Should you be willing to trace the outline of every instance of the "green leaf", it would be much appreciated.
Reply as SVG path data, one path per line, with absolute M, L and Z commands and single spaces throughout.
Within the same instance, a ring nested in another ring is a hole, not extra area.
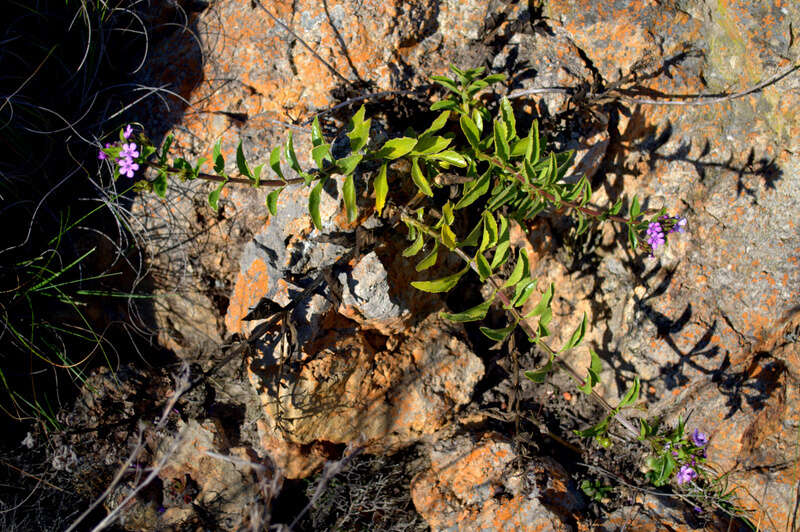
M 361 154 L 355 154 L 344 158 L 336 160 L 336 167 L 341 173 L 345 175 L 349 175 L 353 173 L 364 156 Z
M 484 211 L 483 217 L 485 221 L 483 236 L 480 248 L 481 251 L 492 247 L 497 243 L 498 231 L 496 220 L 490 211 Z
M 538 120 L 534 120 L 530 129 L 528 137 L 530 140 L 525 156 L 525 161 L 530 162 L 533 166 L 539 161 L 541 148 L 540 144 L 538 124 Z
M 443 225 L 441 229 L 441 238 L 442 242 L 448 249 L 453 250 L 456 246 L 456 237 L 448 225 Z
M 247 164 L 242 145 L 241 139 L 237 147 L 236 157 L 237 167 L 240 174 L 253 180 L 254 178 Z
M 464 185 L 462 196 L 455 206 L 455 210 L 457 210 L 469 206 L 486 193 L 489 187 L 491 178 L 491 171 L 489 170 L 483 174 L 480 178 Z
M 503 289 L 511 286 L 515 286 L 521 279 L 529 273 L 529 264 L 526 250 L 522 247 L 518 253 L 518 258 L 511 275 L 502 286 Z
M 493 270 L 505 263 L 510 252 L 510 230 L 507 218 L 499 214 L 500 224 L 498 242 L 491 265 L 491 269 Z
M 460 93 L 459 87 L 456 84 L 452 79 L 441 76 L 431 76 L 430 79 L 435 82 L 441 85 L 451 91 L 455 93 Z
M 439 153 L 449 145 L 452 139 L 441 136 L 422 136 L 419 138 L 412 151 L 412 155 L 427 155 Z
M 217 141 L 213 148 L 213 153 L 214 169 L 217 174 L 224 177 L 224 166 L 225 168 L 224 158 L 221 152 L 221 146 L 220 141 Z
M 507 162 L 510 155 L 510 150 L 508 142 L 508 133 L 505 122 L 501 120 L 494 120 L 494 133 L 495 153 L 503 162 Z
M 357 215 L 356 194 L 354 182 L 354 179 L 352 175 L 348 175 L 343 185 L 343 191 L 344 201 L 347 213 L 348 222 L 355 222 Z
M 442 211 L 444 222 L 448 226 L 454 224 L 454 215 L 452 205 L 449 200 L 442 206 Z
M 318 117 L 315 115 L 312 125 L 311 133 L 312 137 L 312 146 L 315 147 L 319 146 L 325 143 L 324 137 L 321 128 Z
M 409 137 L 400 137 L 402 138 L 391 139 L 386 142 L 381 149 L 377 152 L 376 156 L 389 160 L 393 160 L 401 157 L 409 153 L 413 149 L 417 142 L 417 139 Z
M 350 141 L 351 151 L 356 152 L 362 149 L 369 142 L 369 134 L 371 122 L 371 119 L 363 120 L 364 108 L 363 105 L 354 118 L 354 127 L 348 134 Z M 356 117 L 360 117 L 361 121 L 355 122 Z
M 415 241 L 407 248 L 402 252 L 402 257 L 411 257 L 416 255 L 422 249 L 424 244 L 424 240 L 423 236 L 420 231 L 416 236 Z
M 569 341 L 563 346 L 559 352 L 563 352 L 573 348 L 579 345 L 582 341 L 585 335 L 586 329 L 586 314 L 584 313 L 582 321 L 573 333 Z
M 515 295 L 511 303 L 513 307 L 519 307 L 523 306 L 535 289 L 537 284 L 537 279 L 525 279 L 515 286 Z
M 516 135 L 516 123 L 513 109 L 510 104 L 509 100 L 505 97 L 503 97 L 500 105 L 501 115 L 506 127 L 509 139 L 513 139 Z
M 466 115 L 462 115 L 460 118 L 460 122 L 461 128 L 469 144 L 476 150 L 480 150 L 480 134 L 475 124 L 471 118 Z
M 632 221 L 638 217 L 640 213 L 640 205 L 639 200 L 637 195 L 634 195 L 629 211 L 629 216 Z
M 503 81 L 507 78 L 504 74 L 493 74 L 486 76 L 486 77 L 482 80 L 488 84 L 492 84 Z
M 351 131 L 360 126 L 365 122 L 364 117 L 365 119 L 365 114 L 366 110 L 363 104 L 359 109 L 351 118 L 348 123 L 348 130 Z
M 629 244 L 632 250 L 635 250 L 638 244 L 638 238 L 635 230 L 633 224 L 628 224 L 628 238 Z
M 434 195 L 427 180 L 423 174 L 421 170 L 419 165 L 418 158 L 414 157 L 412 160 L 412 165 L 411 176 L 413 181 L 421 192 L 430 197 Z
M 319 210 L 321 198 L 321 194 L 326 178 L 324 178 L 319 180 L 317 184 L 312 189 L 309 195 L 309 212 L 315 226 L 318 230 L 322 230 L 322 224 Z
M 593 349 L 590 349 L 591 359 L 590 367 L 588 369 L 588 375 L 583 385 L 577 388 L 586 394 L 591 394 L 592 390 L 600 381 L 599 375 L 602 370 L 602 364 L 601 360 L 597 354 Z
M 260 178 L 264 165 L 263 163 L 254 168 L 253 171 L 253 186 L 257 188 L 259 187 L 260 183 Z
M 483 130 L 484 119 L 480 109 L 478 108 L 474 108 L 471 117 L 475 124 L 480 136 L 482 134 Z
M 479 275 L 481 282 L 484 282 L 487 278 L 491 276 L 492 270 L 488 262 L 483 253 L 479 251 L 476 256 L 475 260 L 478 270 Z
M 275 189 L 268 194 L 266 198 L 266 204 L 270 213 L 274 216 L 277 215 L 277 203 L 279 196 L 285 187 L 280 187 Z
M 167 158 L 169 151 L 174 139 L 174 135 L 170 133 L 166 137 L 162 145 L 161 153 L 159 159 L 159 163 L 162 167 L 166 164 Z
M 514 143 L 510 154 L 512 158 L 526 155 L 530 147 L 530 138 L 526 137 L 527 138 L 520 139 L 515 142 Z
M 469 265 L 460 271 L 452 275 L 435 280 L 427 281 L 417 281 L 411 282 L 412 286 L 422 291 L 433 293 L 437 293 L 446 292 L 454 288 L 460 279 L 468 270 Z
M 617 215 L 620 211 L 622 206 L 622 198 L 621 198 L 609 209 L 608 214 L 612 216 L 613 216 Z
M 422 136 L 430 135 L 440 130 L 445 126 L 450 115 L 450 111 L 444 111 L 436 118 L 428 129 L 424 132 L 423 132 Z
M 479 91 L 488 86 L 486 82 L 482 80 L 475 80 L 467 86 L 464 92 L 469 99 L 473 98 Z
M 321 170 L 325 167 L 325 160 L 331 160 L 330 153 L 330 144 L 326 143 L 322 143 L 312 148 L 311 155 L 312 153 L 312 158 L 315 162 L 318 168 Z
M 588 429 L 581 431 L 574 431 L 575 434 L 581 437 L 586 438 L 591 438 L 600 435 L 604 434 L 607 430 L 609 419 L 610 418 L 606 418 L 600 422 L 596 425 Z
M 493 302 L 493 298 L 491 299 L 460 313 L 452 313 L 440 312 L 439 316 L 450 321 L 457 322 L 469 322 L 478 321 L 484 318 L 486 315 Z
M 387 172 L 387 164 L 383 163 L 373 183 L 376 198 L 375 201 L 375 207 L 379 215 L 381 214 L 384 207 L 388 191 Z
M 544 314 L 545 310 L 549 309 L 552 299 L 554 292 L 554 284 L 550 283 L 545 291 L 542 296 L 539 302 L 533 310 L 524 317 L 526 318 L 535 317 L 535 316 Z
M 206 162 L 206 158 L 202 157 L 200 158 L 199 158 L 196 165 L 192 170 L 193 178 L 197 179 L 199 176 L 200 171 L 200 167 Z
M 546 379 L 547 375 L 553 370 L 553 364 L 552 359 L 545 365 L 541 369 L 525 371 L 524 376 L 530 380 L 536 383 L 543 383 Z
M 457 108 L 459 104 L 455 101 L 450 99 L 446 99 L 435 102 L 430 107 L 430 111 L 445 110 L 452 110 Z
M 291 132 L 289 132 L 288 138 L 287 142 L 285 146 L 285 154 L 291 168 L 298 173 L 302 171 L 297 159 L 293 144 L 293 136 Z
M 168 176 L 164 170 L 159 171 L 157 176 L 152 182 L 153 191 L 160 197 L 163 198 L 166 196 L 166 192 L 168 183 Z
M 455 151 L 451 150 L 447 150 L 440 153 L 435 154 L 430 156 L 429 159 L 438 160 L 443 161 L 449 164 L 462 168 L 468 165 L 467 161 L 462 155 Z
M 640 391 L 640 381 L 638 376 L 635 376 L 633 385 L 629 389 L 617 407 L 617 411 L 622 408 L 635 403 L 638 400 Z
M 435 264 L 437 260 L 438 256 L 438 249 L 439 245 L 437 240 L 434 240 L 434 244 L 432 250 L 417 264 L 415 268 L 417 272 L 423 271 L 429 268 Z
M 516 182 L 509 183 L 507 182 L 498 185 L 493 192 L 493 196 L 486 208 L 491 211 L 495 211 L 505 204 L 515 199 L 518 193 L 518 190 Z
M 495 249 L 494 255 L 491 264 L 491 269 L 494 270 L 501 266 L 506 262 L 509 257 L 511 253 L 510 248 L 510 243 L 508 240 L 502 241 L 502 239 Z
M 218 211 L 218 203 L 221 192 L 225 185 L 226 185 L 227 181 L 224 181 L 219 184 L 217 188 L 211 192 L 208 196 L 208 202 L 214 211 Z
M 462 241 L 458 243 L 458 247 L 470 247 L 477 246 L 483 230 L 484 222 L 482 218 L 471 231 L 466 238 Z
M 492 329 L 485 327 L 480 327 L 480 331 L 488 338 L 497 342 L 504 341 L 508 336 L 516 327 L 517 323 L 512 324 L 507 327 L 499 329 Z
M 276 147 L 271 151 L 270 160 L 270 165 L 273 170 L 279 178 L 285 181 L 284 175 L 283 175 L 280 163 L 280 147 Z
M 141 146 L 141 154 L 139 159 L 141 160 L 145 160 L 149 159 L 150 156 L 156 152 L 156 148 L 154 146 L 148 145 L 145 145 Z

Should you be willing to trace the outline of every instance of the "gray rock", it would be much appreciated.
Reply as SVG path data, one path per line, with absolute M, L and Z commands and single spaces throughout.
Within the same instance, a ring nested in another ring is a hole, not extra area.
M 375 252 L 371 252 L 363 257 L 355 267 L 349 272 L 343 272 L 339 274 L 339 281 L 343 288 L 342 304 L 355 306 L 357 310 L 366 320 L 383 320 L 401 317 L 402 309 L 390 296 L 387 272 L 382 263 Z

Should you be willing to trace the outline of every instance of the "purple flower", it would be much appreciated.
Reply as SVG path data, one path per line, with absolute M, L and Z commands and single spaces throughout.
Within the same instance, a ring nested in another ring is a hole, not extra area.
M 128 158 L 133 159 L 139 156 L 139 152 L 137 149 L 136 143 L 130 143 L 128 144 L 122 144 L 122 149 L 119 155 L 122 158 Z
M 123 133 L 123 137 L 128 140 L 132 133 L 132 127 L 129 123 L 124 130 Z
M 647 240 L 651 247 L 653 251 L 665 243 L 665 239 L 662 226 L 657 222 L 651 222 L 648 227 L 647 232 Z
M 99 150 L 97 159 L 101 160 L 105 160 L 109 158 L 109 155 L 102 150 Z M 108 148 L 112 145 L 110 143 L 106 143 L 104 148 Z
M 693 509 L 696 513 L 701 514 L 703 513 L 703 509 L 702 508 L 698 506 L 694 506 Z
M 133 178 L 134 172 L 139 169 L 139 165 L 130 158 L 128 157 L 119 160 L 119 166 L 120 174 L 125 175 L 129 178 Z
M 697 429 L 695 429 L 691 436 L 691 440 L 693 444 L 699 447 L 704 447 L 708 443 L 708 439 L 707 435 L 701 432 Z
M 676 232 L 681 233 L 685 232 L 685 227 L 687 223 L 687 219 L 684 217 L 675 217 L 675 222 L 673 226 L 669 232 L 672 233 Z
M 696 471 L 692 468 L 688 466 L 684 465 L 680 469 L 676 477 L 679 485 L 694 480 L 697 476 Z

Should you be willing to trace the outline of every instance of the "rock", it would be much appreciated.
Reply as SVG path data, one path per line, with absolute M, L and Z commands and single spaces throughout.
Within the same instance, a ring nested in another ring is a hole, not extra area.
M 519 470 L 516 454 L 508 441 L 497 433 L 487 433 L 474 437 L 463 435 L 434 443 L 429 452 L 431 463 L 430 469 L 419 474 L 412 480 L 411 491 L 414 505 L 433 530 L 495 530 L 500 531 L 523 530 L 573 530 L 569 523 L 583 506 L 580 497 L 576 494 L 566 471 L 552 459 L 541 457 L 526 463 L 524 471 Z
M 342 307 L 339 312 L 357 322 L 365 329 L 376 329 L 383 334 L 389 334 L 401 329 L 397 325 L 402 321 L 401 317 L 407 317 L 410 313 L 407 309 L 403 309 L 392 299 L 387 272 L 376 252 L 371 252 L 363 257 L 350 272 L 343 272 L 339 274 L 339 281 L 343 289 Z
M 697 21 L 681 10 L 654 0 L 602 0 L 595 2 L 576 0 L 569 2 L 547 1 L 545 9 L 546 15 L 558 22 L 569 37 L 585 55 L 590 67 L 595 69 L 606 81 L 615 82 L 623 75 L 630 74 L 645 61 L 674 54 L 682 41 L 672 38 L 667 28 L 676 25 L 683 30 L 697 28 Z
M 797 428 L 800 424 L 800 415 L 791 405 L 800 404 L 800 345 L 797 341 L 797 334 L 800 329 L 800 313 L 794 311 L 766 341 L 758 345 L 740 362 L 718 371 L 711 378 L 695 382 L 675 398 L 658 405 L 655 413 L 664 415 L 668 423 L 676 423 L 678 416 L 689 417 L 687 428 L 698 428 L 709 435 L 708 461 L 720 471 L 728 473 L 729 488 L 737 488 L 738 504 L 755 510 L 750 519 L 776 530 L 791 529 L 794 517 L 796 496 Z
M 262 446 L 291 479 L 306 476 L 326 458 L 322 452 L 305 456 L 298 451 L 323 444 L 358 444 L 371 453 L 391 452 L 410 445 L 442 428 L 457 409 L 470 401 L 473 388 L 483 375 L 483 364 L 460 338 L 459 328 L 433 315 L 408 332 L 397 346 L 380 346 L 376 336 L 352 328 L 352 322 L 330 315 L 323 325 L 324 334 L 302 347 L 302 360 L 299 366 L 287 362 L 286 367 L 295 367 L 292 373 L 280 373 L 278 364 L 256 360 L 251 361 L 250 378 L 260 395 L 265 418 L 260 425 Z
M 615 532 L 623 529 L 632 532 L 648 532 L 654 530 L 667 530 L 677 532 L 690 532 L 700 529 L 710 532 L 744 532 L 749 529 L 739 522 L 717 516 L 710 516 L 700 513 L 668 496 L 660 497 L 650 494 L 637 495 L 635 504 L 628 505 L 613 512 L 605 518 L 600 525 L 591 529 L 600 532 Z
M 162 517 L 162 525 L 173 526 L 186 522 L 188 515 L 194 514 L 193 505 L 197 505 L 213 515 L 219 530 L 239 530 L 249 517 L 250 507 L 258 502 L 259 482 L 269 483 L 273 474 L 271 468 L 262 464 L 252 451 L 244 447 L 231 447 L 223 454 L 218 452 L 220 433 L 212 422 L 201 424 L 191 419 L 188 423 L 178 422 L 178 432 L 174 437 L 163 439 L 155 456 L 155 463 L 163 461 L 167 464 L 158 473 L 163 485 L 163 506 L 167 508 Z

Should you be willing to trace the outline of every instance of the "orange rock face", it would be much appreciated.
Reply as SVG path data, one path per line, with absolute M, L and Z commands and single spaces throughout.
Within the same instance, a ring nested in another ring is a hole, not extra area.
M 486 433 L 479 437 L 461 436 L 436 443 L 429 452 L 431 463 L 430 469 L 419 474 L 412 482 L 412 497 L 416 508 L 434 530 L 564 531 L 572 529 L 568 524 L 570 516 L 582 505 L 568 488 L 569 478 L 561 466 L 549 459 L 539 459 L 525 466 L 524 473 L 515 465 L 517 458 L 510 443 L 497 433 Z M 537 484 L 537 478 L 545 478 L 542 485 Z
M 458 337 L 458 329 L 432 316 L 405 334 L 391 349 L 375 345 L 365 334 L 348 329 L 348 320 L 337 318 L 325 322 L 325 334 L 304 346 L 300 365 L 288 361 L 282 374 L 273 362 L 264 366 L 257 358 L 250 363 L 250 379 L 260 396 L 266 418 L 259 427 L 264 448 L 290 478 L 302 478 L 321 462 L 318 455 L 299 456 L 296 450 L 322 442 L 329 444 L 354 443 L 373 453 L 392 452 L 413 443 L 445 426 L 453 412 L 468 402 L 474 385 L 483 376 L 483 364 Z

